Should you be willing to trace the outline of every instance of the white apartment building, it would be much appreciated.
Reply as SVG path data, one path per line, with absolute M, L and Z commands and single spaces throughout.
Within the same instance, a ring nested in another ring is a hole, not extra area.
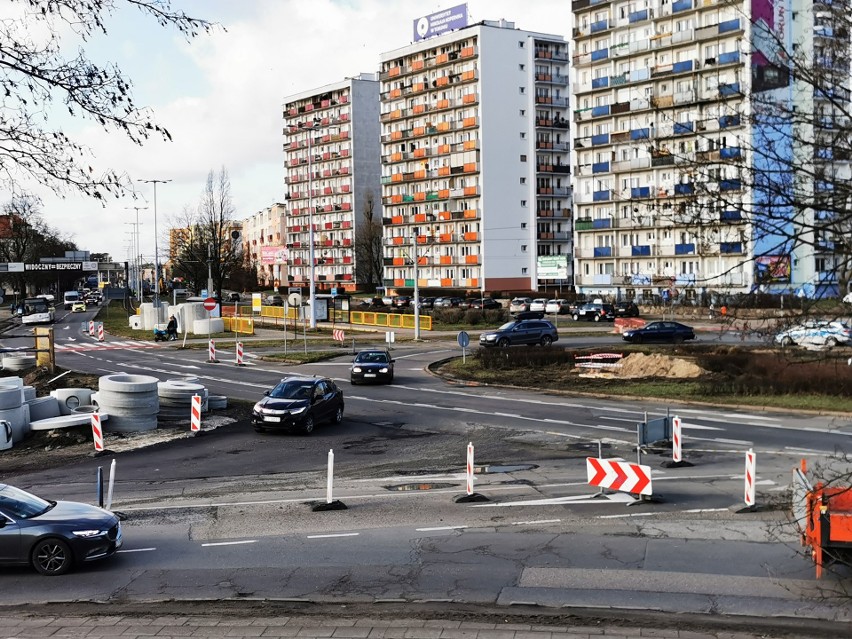
M 286 213 L 288 208 L 283 204 L 277 203 L 242 220 L 242 234 L 244 253 L 250 265 L 256 269 L 259 286 L 266 288 L 276 288 L 287 284 L 287 252 L 284 246 Z
M 416 273 L 418 287 L 447 290 L 531 291 L 549 283 L 538 275 L 542 256 L 564 256 L 569 265 L 572 259 L 568 126 L 568 44 L 562 36 L 519 30 L 511 22 L 484 21 L 381 54 L 381 126 L 382 202 L 384 207 L 385 283 L 397 289 L 414 287 Z
M 286 169 L 286 201 L 285 246 L 287 253 L 287 285 L 308 287 L 312 273 L 310 252 L 313 247 L 313 273 L 317 291 L 328 292 L 332 289 L 354 291 L 360 283 L 356 252 L 356 232 L 365 207 L 372 202 L 375 217 L 380 218 L 379 84 L 374 74 L 361 74 L 341 81 L 287 97 L 284 106 L 284 146 Z

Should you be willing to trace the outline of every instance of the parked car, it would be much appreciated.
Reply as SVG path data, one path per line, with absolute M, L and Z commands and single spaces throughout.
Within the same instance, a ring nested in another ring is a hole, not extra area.
M 695 333 L 692 327 L 677 322 L 667 321 L 656 321 L 647 324 L 643 327 L 635 329 L 626 330 L 622 336 L 623 340 L 632 343 L 658 342 L 675 343 L 680 343 L 687 340 L 692 340 L 696 339 Z
M 75 502 L 46 500 L 10 485 L 0 483 L 0 563 L 8 565 L 30 565 L 42 575 L 55 576 L 64 574 L 76 566 L 113 555 L 122 546 L 122 528 L 118 516 L 111 512 L 94 506 Z
M 233 303 L 237 303 L 241 301 L 241 296 L 239 292 L 232 292 L 227 295 L 226 300 L 228 302 Z
M 405 308 L 411 305 L 411 298 L 408 296 L 397 296 L 393 298 L 393 307 L 398 308 Z
M 385 308 L 386 306 L 382 298 L 378 297 L 362 299 L 359 305 L 362 309 L 375 308 Z
M 544 319 L 545 313 L 541 311 L 522 311 L 514 314 L 513 319 L 518 320 L 533 320 Z
M 555 314 L 560 315 L 569 314 L 572 310 L 568 301 L 564 299 L 555 299 L 551 300 L 548 300 L 544 309 L 547 314 Z
M 419 297 L 419 307 L 422 309 L 431 309 L 434 307 L 434 303 L 436 299 L 435 297 Z
M 344 409 L 343 393 L 331 378 L 294 376 L 283 379 L 272 389 L 264 393 L 264 398 L 255 404 L 252 411 L 252 423 L 256 432 L 263 432 L 268 429 L 299 430 L 306 434 L 312 433 L 316 424 L 328 421 L 338 424 L 342 421 Z
M 374 382 L 392 383 L 394 375 L 394 361 L 389 352 L 382 349 L 361 350 L 354 358 L 350 371 L 350 381 L 353 386 L 359 383 Z
M 638 306 L 633 301 L 623 301 L 615 304 L 614 307 L 615 317 L 639 317 L 640 313 Z
M 470 301 L 469 308 L 477 310 L 495 310 L 503 308 L 500 302 L 492 298 L 486 298 L 474 299 Z
M 457 297 L 437 297 L 434 302 L 434 308 L 442 308 L 457 307 L 463 302 L 463 298 Z
M 544 320 L 517 320 L 506 323 L 495 330 L 485 332 L 480 335 L 480 346 L 489 347 L 493 346 L 506 347 L 519 344 L 549 346 L 558 339 L 558 333 L 556 328 L 551 322 Z
M 852 325 L 839 321 L 810 320 L 780 332 L 775 337 L 775 342 L 784 347 L 794 345 L 824 346 L 831 347 L 852 344 Z
M 518 297 L 511 300 L 509 307 L 510 314 L 513 314 L 525 311 L 531 310 L 530 306 L 532 302 L 532 299 L 527 297 Z
M 548 300 L 545 298 L 536 298 L 531 302 L 528 310 L 533 311 L 546 312 L 546 305 Z
M 612 321 L 615 317 L 615 312 L 613 306 L 609 304 L 593 303 L 589 303 L 583 305 L 576 310 L 573 315 L 573 318 L 576 322 L 582 320 L 600 322 L 601 321 Z
M 266 296 L 263 301 L 263 305 L 274 306 L 284 306 L 284 300 L 283 296 L 275 294 L 271 294 Z

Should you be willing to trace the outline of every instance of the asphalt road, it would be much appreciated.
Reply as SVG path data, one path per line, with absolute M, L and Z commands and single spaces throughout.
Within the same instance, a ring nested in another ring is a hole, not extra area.
M 396 373 L 393 386 L 349 386 L 347 354 L 331 362 L 289 368 L 257 360 L 249 350 L 248 367 L 206 363 L 207 351 L 111 339 L 99 345 L 79 332 L 80 313 L 56 325 L 59 365 L 98 374 L 126 372 L 167 378 L 197 376 L 212 392 L 251 402 L 287 372 L 327 375 L 337 380 L 346 394 L 346 417 L 340 426 L 320 426 L 311 437 L 256 433 L 243 421 L 198 436 L 119 455 L 114 507 L 126 513 L 125 548 L 116 558 L 65 578 L 46 580 L 22 569 L 2 573 L 0 584 L 8 602 L 188 598 L 295 598 L 315 601 L 446 600 L 498 604 L 533 602 L 548 606 L 597 606 L 736 614 L 848 619 L 848 610 L 817 595 L 812 564 L 795 555 L 800 548 L 782 506 L 792 468 L 804 456 L 813 464 L 850 447 L 852 421 L 846 419 L 670 405 L 684 420 L 684 455 L 693 467 L 664 469 L 670 450 L 647 450 L 640 461 L 652 467 L 655 502 L 638 504 L 622 493 L 600 496 L 587 483 L 585 457 L 598 455 L 635 460 L 635 424 L 644 418 L 664 415 L 667 407 L 651 402 L 570 397 L 509 388 L 453 386 L 425 371 L 427 363 L 459 353 L 451 344 L 409 345 L 395 349 Z M 109 457 L 16 477 L 14 482 L 47 496 L 92 501 L 94 469 Z M 736 513 L 742 503 L 744 452 L 751 447 L 757 454 L 758 512 Z M 468 441 L 476 445 L 476 490 L 489 500 L 476 505 L 454 502 L 465 489 L 465 449 Z M 334 451 L 334 496 L 349 507 L 344 511 L 312 512 L 310 504 L 326 501 L 326 464 L 330 448 Z

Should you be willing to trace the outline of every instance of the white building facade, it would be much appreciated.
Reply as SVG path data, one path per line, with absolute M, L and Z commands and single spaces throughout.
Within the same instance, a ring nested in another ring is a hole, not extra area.
M 286 213 L 287 209 L 284 204 L 277 203 L 242 220 L 242 235 L 244 255 L 249 265 L 256 269 L 258 285 L 265 288 L 276 288 L 287 281 L 287 254 L 284 246 Z

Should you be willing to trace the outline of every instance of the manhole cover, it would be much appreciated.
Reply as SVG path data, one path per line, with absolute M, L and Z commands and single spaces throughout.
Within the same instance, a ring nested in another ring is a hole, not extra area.
M 408 484 L 404 484 L 388 486 L 385 486 L 385 489 L 395 491 L 426 491 L 436 489 L 459 487 L 455 484 L 449 483 L 410 483 Z

